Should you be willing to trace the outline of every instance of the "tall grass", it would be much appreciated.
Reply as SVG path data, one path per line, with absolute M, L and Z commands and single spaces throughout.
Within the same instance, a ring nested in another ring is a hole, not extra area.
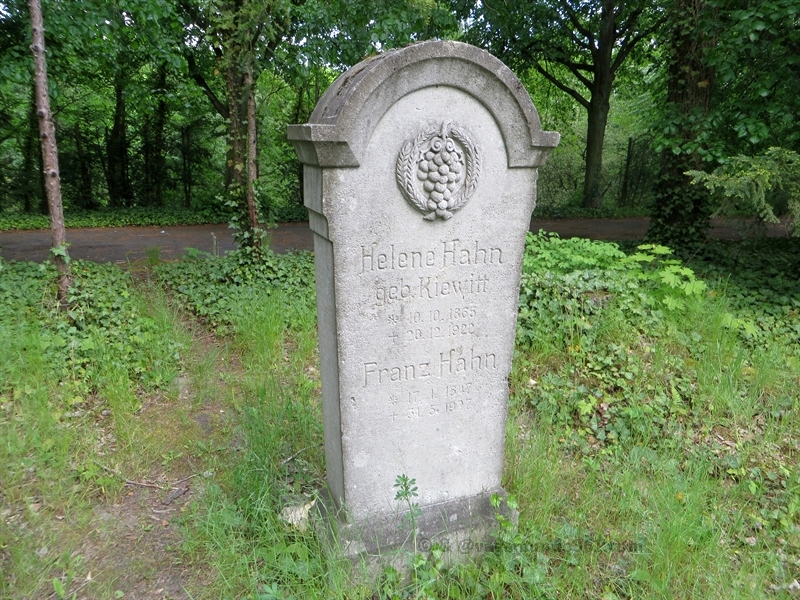
M 230 312 L 226 313 L 231 340 L 228 350 L 237 368 L 229 374 L 229 384 L 236 389 L 239 415 L 237 436 L 241 437 L 242 451 L 221 465 L 224 475 L 208 487 L 205 497 L 186 521 L 187 552 L 211 558 L 219 575 L 210 595 L 269 598 L 272 592 L 291 588 L 299 598 L 329 597 L 329 568 L 312 531 L 295 530 L 279 517 L 284 506 L 309 503 L 323 483 L 322 421 L 316 366 L 316 335 L 314 313 L 293 316 L 293 327 L 287 328 L 289 299 L 286 292 L 274 290 L 267 294 L 247 297 L 240 306 L 229 302 Z
M 149 458 L 132 424 L 133 413 L 141 406 L 139 395 L 169 383 L 176 371 L 182 340 L 176 332 L 174 318 L 159 290 L 151 290 L 146 299 L 134 286 L 131 278 L 116 267 L 77 262 L 73 266 L 75 281 L 69 313 L 57 309 L 52 267 L 30 263 L 0 263 L 0 465 L 0 561 L 2 565 L 0 596 L 9 598 L 42 597 L 53 592 L 50 579 L 78 569 L 79 559 L 74 555 L 92 518 L 91 507 L 105 494 L 112 496 L 121 489 L 121 480 L 108 470 L 113 461 L 118 465 L 132 454 L 145 461 Z M 109 445 L 109 433 L 115 441 Z

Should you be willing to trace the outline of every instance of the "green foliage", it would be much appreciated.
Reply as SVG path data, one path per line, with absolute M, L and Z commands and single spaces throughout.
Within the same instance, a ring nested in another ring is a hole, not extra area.
M 754 5 L 742 5 L 721 0 L 709 0 L 707 13 L 701 26 L 715 42 L 708 56 L 708 63 L 714 68 L 714 107 L 708 117 L 719 143 L 718 159 L 739 154 L 754 155 L 774 145 L 797 150 L 800 136 L 796 120 L 800 99 L 798 92 L 798 65 L 797 45 L 800 41 L 800 31 L 797 26 L 800 11 L 795 0 L 764 0 Z
M 437 547 L 411 555 L 411 579 L 389 569 L 375 586 L 351 587 L 340 564 L 326 555 L 314 532 L 281 521 L 283 507 L 310 504 L 325 478 L 310 255 L 211 258 L 199 253 L 179 263 L 157 265 L 156 278 L 170 289 L 175 303 L 190 309 L 222 334 L 224 370 L 209 374 L 213 384 L 193 379 L 193 393 L 225 408 L 226 426 L 219 439 L 195 441 L 218 475 L 208 479 L 184 517 L 185 561 L 208 566 L 218 577 L 203 590 L 208 596 L 268 598 L 633 598 L 746 598 L 790 595 L 797 577 L 800 492 L 796 391 L 800 376 L 800 242 L 797 238 L 709 244 L 689 265 L 675 261 L 663 246 L 643 245 L 623 252 L 616 244 L 532 234 L 524 257 L 517 350 L 512 375 L 504 486 L 519 499 L 519 529 L 499 514 L 497 543 L 480 561 L 447 567 L 445 549 Z M 146 390 L 175 372 L 175 338 L 148 314 L 130 277 L 114 268 L 76 262 L 71 312 L 63 315 L 52 306 L 54 270 L 51 266 L 0 262 L 0 383 L 0 418 L 1 502 L 22 504 L 56 480 L 100 490 L 116 485 L 93 446 L 80 441 L 77 412 L 91 415 L 97 403 L 115 401 L 135 411 L 138 390 Z M 0 551 L 37 553 L 24 532 L 0 521 Z M 155 464 L 171 465 L 191 456 L 193 446 L 172 445 L 151 456 Z M 416 483 L 400 476 L 394 492 L 407 509 L 415 504 Z M 43 574 L 40 588 L 58 592 L 53 577 L 74 572 L 67 565 Z M 0 585 L 9 596 L 36 597 L 32 592 Z M 69 404 L 83 389 L 85 402 Z
M 708 407 L 703 397 L 716 406 L 715 388 L 701 385 L 701 375 L 693 367 L 715 343 L 730 347 L 737 339 L 757 352 L 770 352 L 776 343 L 786 348 L 783 362 L 788 366 L 798 363 L 800 324 L 797 319 L 799 290 L 791 275 L 798 260 L 791 253 L 761 256 L 772 264 L 753 264 L 745 269 L 733 267 L 733 259 L 711 253 L 694 264 L 710 276 L 717 272 L 738 273 L 713 285 L 725 290 L 729 307 L 718 299 L 719 293 L 697 277 L 694 270 L 668 257 L 668 248 L 644 244 L 627 256 L 613 244 L 576 239 L 566 240 L 540 235 L 530 237 L 524 260 L 517 342 L 547 364 L 547 368 L 521 362 L 536 373 L 520 384 L 520 394 L 529 400 L 543 418 L 559 428 L 574 429 L 589 447 L 635 441 L 648 444 L 687 419 L 700 419 Z M 694 324 L 693 330 L 684 330 L 685 321 Z
M 268 250 L 257 252 L 247 249 L 240 249 L 221 258 L 209 257 L 175 263 L 162 264 L 156 270 L 157 277 L 180 300 L 183 305 L 214 328 L 227 328 L 237 319 L 243 318 L 248 313 L 247 302 L 281 290 L 291 292 L 293 300 L 281 311 L 291 323 L 301 318 L 303 312 L 313 312 L 314 300 L 313 290 L 314 276 L 314 266 L 312 254 L 306 252 L 279 255 Z
M 322 425 L 318 396 L 319 386 L 313 377 L 316 346 L 314 307 L 306 303 L 306 293 L 299 284 L 283 286 L 277 277 L 269 281 L 262 275 L 255 276 L 248 285 L 228 279 L 207 282 L 209 273 L 218 278 L 221 261 L 207 260 L 180 263 L 158 274 L 173 285 L 179 276 L 188 289 L 175 295 L 180 302 L 199 297 L 192 291 L 204 285 L 220 295 L 205 302 L 218 307 L 214 322 L 225 323 L 235 360 L 242 368 L 225 372 L 231 387 L 229 411 L 235 416 L 236 435 L 241 452 L 219 454 L 220 476 L 208 486 L 200 501 L 192 507 L 186 521 L 188 538 L 183 550 L 190 556 L 212 561 L 217 578 L 211 592 L 222 597 L 287 598 L 317 597 L 327 585 L 341 583 L 338 566 L 326 563 L 322 549 L 310 531 L 293 528 L 279 518 L 283 507 L 299 503 L 306 504 L 323 484 Z M 181 266 L 189 272 L 186 276 L 177 275 Z
M 784 355 L 779 361 L 796 371 L 800 366 L 800 283 L 796 275 L 800 270 L 800 240 L 794 237 L 781 239 L 753 239 L 743 243 L 717 242 L 709 245 L 693 259 L 691 266 L 711 282 L 716 293 L 723 294 L 730 308 L 725 322 L 732 328 L 738 331 L 741 341 L 748 347 L 766 352 L 773 348 L 783 348 Z
M 231 217 L 229 211 L 214 207 L 201 209 L 132 207 L 130 208 L 111 208 L 93 211 L 72 210 L 65 213 L 65 224 L 67 228 L 90 227 L 158 226 L 213 224 L 225 222 Z M 49 228 L 49 216 L 18 212 L 0 212 L 0 231 L 45 229 Z
M 304 3 L 299 11 L 299 31 L 295 38 L 299 42 L 293 50 L 320 64 L 332 66 L 337 69 L 353 66 L 366 57 L 375 53 L 426 39 L 451 37 L 458 34 L 459 25 L 449 3 L 439 0 L 318 0 Z M 337 36 L 337 44 L 330 43 L 332 33 Z
M 800 266 L 800 248 L 796 239 L 709 244 L 688 266 L 662 263 L 664 249 L 646 246 L 624 256 L 614 244 L 532 239 L 527 253 L 521 304 L 518 351 L 512 376 L 512 402 L 520 412 L 509 439 L 509 488 L 530 501 L 521 518 L 522 565 L 556 588 L 565 596 L 582 595 L 589 587 L 596 598 L 663 597 L 682 589 L 681 597 L 750 598 L 784 593 L 792 585 L 798 550 L 784 541 L 800 532 L 797 456 L 781 450 L 798 444 L 796 387 L 800 379 L 800 287 L 796 274 Z M 684 300 L 679 306 L 666 306 L 664 292 Z M 700 272 L 709 289 L 694 288 Z M 741 559 L 730 568 L 732 553 Z M 644 265 L 644 280 L 635 263 Z M 589 571 L 585 579 L 574 574 Z
M 80 547 L 68 539 L 85 521 L 86 505 L 119 491 L 122 482 L 109 467 L 119 455 L 113 453 L 131 442 L 129 424 L 146 394 L 164 393 L 178 372 L 184 347 L 174 334 L 158 290 L 152 289 L 145 299 L 129 274 L 112 265 L 98 265 L 81 261 L 72 262 L 73 283 L 65 312 L 56 301 L 57 272 L 51 264 L 0 262 L 0 461 L 3 465 L 0 476 L 0 552 L 3 574 L 0 578 L 0 597 L 73 597 L 70 585 Z M 46 551 L 46 546 L 71 549 L 59 561 Z M 55 515 L 68 515 L 69 528 L 59 528 Z M 136 453 L 142 460 L 142 438 L 137 439 Z
M 388 568 L 375 588 L 349 589 L 337 564 L 325 562 L 315 536 L 288 528 L 275 520 L 281 505 L 297 501 L 297 489 L 308 495 L 322 472 L 321 454 L 285 478 L 284 458 L 320 440 L 318 405 L 307 406 L 310 368 L 281 354 L 294 337 L 314 343 L 308 319 L 287 329 L 299 312 L 314 313 L 297 290 L 310 289 L 310 270 L 286 269 L 284 276 L 255 274 L 235 261 L 199 260 L 161 266 L 159 275 L 194 312 L 220 310 L 210 321 L 232 332 L 253 379 L 244 383 L 243 415 L 247 457 L 235 463 L 232 480 L 212 489 L 189 523 L 201 523 L 202 537 L 193 536 L 193 552 L 206 547 L 226 574 L 223 596 L 249 592 L 267 598 L 318 597 L 445 598 L 500 597 L 586 597 L 663 597 L 668 589 L 687 589 L 708 598 L 749 597 L 751 581 L 785 588 L 791 583 L 796 550 L 781 541 L 798 532 L 797 464 L 781 447 L 795 442 L 759 442 L 758 424 L 763 417 L 777 429 L 770 440 L 786 438 L 797 405 L 791 396 L 798 370 L 797 272 L 800 253 L 794 240 L 764 240 L 761 250 L 722 245 L 685 266 L 660 245 L 642 245 L 627 254 L 614 244 L 542 235 L 530 236 L 524 260 L 517 353 L 512 380 L 512 405 L 506 483 L 523 501 L 519 531 L 500 518 L 498 544 L 479 563 L 446 567 L 444 548 L 409 555 L 412 577 L 407 580 Z M 399 501 L 414 506 L 415 483 L 400 476 L 395 489 Z M 302 272 L 305 283 L 286 288 L 280 281 Z M 735 554 L 742 561 L 732 574 L 729 557 Z M 751 535 L 764 544 L 750 551 Z
M 764 150 L 768 145 L 796 149 L 798 134 L 795 116 L 798 112 L 797 7 L 793 0 L 772 0 L 749 6 L 718 0 L 702 2 L 674 2 L 669 5 L 669 27 L 664 28 L 663 45 L 666 51 L 665 90 L 656 103 L 662 107 L 662 115 L 655 125 L 655 150 L 661 153 L 661 173 L 656 188 L 649 237 L 680 250 L 695 250 L 706 238 L 711 205 L 708 191 L 690 184 L 691 179 L 683 173 L 710 169 L 711 165 L 728 162 L 727 157 L 743 154 L 752 155 Z M 764 202 L 755 207 L 766 215 Z
M 800 157 L 797 153 L 781 148 L 771 148 L 763 154 L 755 157 L 741 156 L 733 157 L 710 173 L 699 171 L 687 171 L 694 184 L 701 183 L 712 192 L 721 192 L 729 206 L 723 204 L 722 209 L 732 208 L 756 214 L 766 222 L 779 222 L 772 204 L 766 194 L 780 190 L 784 192 L 786 199 L 785 209 L 795 223 L 800 222 Z
M 628 255 L 622 252 L 616 244 L 589 240 L 584 238 L 560 239 L 557 234 L 549 234 L 541 231 L 537 234 L 529 233 L 523 263 L 522 308 L 529 306 L 527 299 L 530 293 L 536 294 L 535 289 L 548 280 L 552 281 L 556 274 L 569 278 L 569 286 L 574 281 L 592 282 L 585 285 L 577 284 L 571 292 L 579 295 L 594 292 L 603 295 L 604 278 L 608 278 L 608 285 L 618 290 L 627 289 L 629 296 L 625 301 L 631 304 L 645 302 L 639 310 L 653 308 L 657 310 L 683 308 L 686 299 L 702 294 L 706 288 L 705 283 L 697 279 L 691 270 L 681 265 L 680 261 L 668 258 L 672 251 L 664 246 L 647 244 L 637 246 L 638 252 Z M 602 305 L 608 298 L 601 298 L 595 304 Z
M 99 391 L 98 385 L 110 371 L 150 390 L 168 384 L 174 376 L 180 348 L 161 338 L 159 325 L 144 313 L 136 300 L 130 275 L 111 265 L 100 265 L 84 261 L 76 261 L 71 265 L 74 281 L 68 297 L 69 308 L 65 313 L 55 305 L 51 283 L 55 277 L 54 270 L 49 264 L 13 263 L 4 265 L 0 289 L 0 323 L 5 326 L 4 333 L 9 336 L 4 342 L 7 358 L 0 367 L 1 393 L 21 394 L 19 364 L 12 357 L 29 346 L 47 370 L 46 382 L 58 389 L 54 410 L 60 415 Z M 42 327 L 31 340 L 15 340 L 13 322 L 19 317 L 24 328 L 28 318 Z

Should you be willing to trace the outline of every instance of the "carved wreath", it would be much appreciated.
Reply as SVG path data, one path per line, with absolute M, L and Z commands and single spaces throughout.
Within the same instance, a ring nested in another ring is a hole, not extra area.
M 450 219 L 455 211 L 464 206 L 474 192 L 480 175 L 481 163 L 479 152 L 470 138 L 463 129 L 446 121 L 439 127 L 432 127 L 422 131 L 415 138 L 407 140 L 399 153 L 396 164 L 396 178 L 406 200 L 415 208 L 424 214 L 425 220 Z

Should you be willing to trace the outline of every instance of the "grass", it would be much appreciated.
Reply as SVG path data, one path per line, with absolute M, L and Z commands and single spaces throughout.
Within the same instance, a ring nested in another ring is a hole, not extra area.
M 800 580 L 800 434 L 798 398 L 800 342 L 797 242 L 772 240 L 750 246 L 715 243 L 687 269 L 657 245 L 622 252 L 612 244 L 537 236 L 529 239 L 523 281 L 516 357 L 512 374 L 504 485 L 517 499 L 521 515 L 518 531 L 503 529 L 499 545 L 479 563 L 445 570 L 433 554 L 417 558 L 418 578 L 406 583 L 389 573 L 373 586 L 349 587 L 341 565 L 327 560 L 313 531 L 293 529 L 279 518 L 283 507 L 307 504 L 325 480 L 311 263 L 308 255 L 271 256 L 254 268 L 235 256 L 158 265 L 156 260 L 134 279 L 114 268 L 84 267 L 71 320 L 51 311 L 50 269 L 2 263 L 0 318 L 0 459 L 11 467 L 0 475 L 0 558 L 3 568 L 0 596 L 27 597 L 53 592 L 52 578 L 73 574 L 73 591 L 98 564 L 96 548 L 104 548 L 97 515 L 150 490 L 124 485 L 124 480 L 171 482 L 193 473 L 192 497 L 173 513 L 167 561 L 195 574 L 182 582 L 193 598 L 598 598 L 789 598 Z M 139 524 L 138 580 L 122 576 L 111 560 L 86 588 L 91 597 L 114 597 L 158 576 L 168 565 L 150 560 L 160 525 L 136 512 Z M 83 544 L 86 537 L 97 540 L 94 553 Z M 155 497 L 140 495 L 146 509 Z
M 0 558 L 3 562 L 0 596 L 7 597 L 44 597 L 54 592 L 51 579 L 70 577 L 78 586 L 93 570 L 99 587 L 104 579 L 82 556 L 82 549 L 92 532 L 104 529 L 92 513 L 99 505 L 117 502 L 125 493 L 124 474 L 132 478 L 147 472 L 165 447 L 181 439 L 178 431 L 167 437 L 166 423 L 160 423 L 159 436 L 150 435 L 152 426 L 136 415 L 158 401 L 169 402 L 171 395 L 170 383 L 180 365 L 180 352 L 190 344 L 190 338 L 182 331 L 162 292 L 155 287 L 147 291 L 136 289 L 130 276 L 115 268 L 78 262 L 73 265 L 76 281 L 69 315 L 55 309 L 52 269 L 30 263 L 2 264 L 0 311 L 0 462 L 5 466 L 0 476 Z

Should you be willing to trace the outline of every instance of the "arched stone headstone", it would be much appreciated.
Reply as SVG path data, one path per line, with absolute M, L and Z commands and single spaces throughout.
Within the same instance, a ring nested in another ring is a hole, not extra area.
M 522 252 L 535 200 L 537 169 L 560 140 L 558 133 L 542 131 L 537 113 L 523 85 L 507 67 L 483 50 L 462 43 L 427 41 L 367 59 L 340 76 L 320 100 L 308 124 L 289 126 L 289 136 L 304 167 L 304 192 L 314 238 L 327 476 L 331 501 L 339 510 L 340 534 L 347 554 L 388 552 L 410 538 L 394 484 L 401 473 L 415 479 L 419 496 L 418 542 L 424 547 L 437 541 L 451 551 L 472 553 L 488 541 L 494 520 L 490 496 L 500 493 L 510 368 L 513 355 Z

